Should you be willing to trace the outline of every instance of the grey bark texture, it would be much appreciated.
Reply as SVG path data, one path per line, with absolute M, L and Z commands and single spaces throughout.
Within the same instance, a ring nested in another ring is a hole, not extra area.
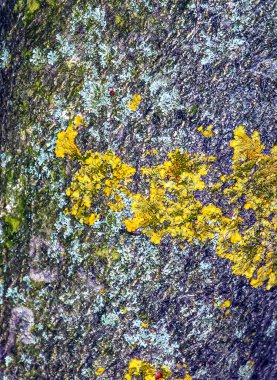
M 243 124 L 249 134 L 257 130 L 268 152 L 276 142 L 276 34 L 275 29 L 276 3 L 271 0 L 165 0 L 161 1 L 75 0 L 13 0 L 0 2 L 1 43 L 0 48 L 1 153 L 0 214 L 0 380 L 124 379 L 130 360 L 136 358 L 149 362 L 159 369 L 164 364 L 173 371 L 172 379 L 184 379 L 186 371 L 196 380 L 273 380 L 277 378 L 276 349 L 276 289 L 252 288 L 247 279 L 232 273 L 231 262 L 215 255 L 215 242 L 192 246 L 184 242 L 182 248 L 168 236 L 158 245 L 152 244 L 145 235 L 127 232 L 114 214 L 104 218 L 92 228 L 82 225 L 63 212 L 69 201 L 64 193 L 76 169 L 74 163 L 57 158 L 54 153 L 57 135 L 80 112 L 89 125 L 79 132 L 77 140 L 82 152 L 90 149 L 103 152 L 110 148 L 126 163 L 138 169 L 163 162 L 168 152 L 181 148 L 191 153 L 203 153 L 217 157 L 218 173 L 227 174 L 231 168 L 232 150 L 229 143 L 237 126 Z M 125 107 L 133 94 L 141 94 L 142 100 L 138 112 L 133 113 Z M 205 139 L 197 130 L 197 126 L 214 124 L 213 138 Z M 230 299 L 230 314 L 226 315 L 213 304 Z M 132 191 L 143 191 L 142 179 L 136 174 Z M 102 366 L 106 371 L 99 376 L 95 373 Z M 158 155 L 145 154 L 152 149 L 157 149 Z M 186 363 L 188 368 L 176 367 L 177 363 Z

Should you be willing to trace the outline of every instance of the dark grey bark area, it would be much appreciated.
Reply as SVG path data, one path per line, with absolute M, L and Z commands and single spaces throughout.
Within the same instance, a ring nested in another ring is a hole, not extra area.
M 69 119 L 81 111 L 89 125 L 77 138 L 82 150 L 92 149 L 102 152 L 111 148 L 125 162 L 137 168 L 162 162 L 168 152 L 180 146 L 191 153 L 203 153 L 217 156 L 218 170 L 227 174 L 231 166 L 232 151 L 229 144 L 236 126 L 243 124 L 249 133 L 257 129 L 267 150 L 276 144 L 277 133 L 274 106 L 276 102 L 276 69 L 274 21 L 276 11 L 272 0 L 206 1 L 142 1 L 133 2 L 84 0 L 42 1 L 3 1 L 0 6 L 1 14 L 1 128 L 0 293 L 0 379 L 94 379 L 96 368 L 104 367 L 103 379 L 123 379 L 131 359 L 135 357 L 148 361 L 158 367 L 165 364 L 173 370 L 173 379 L 185 377 L 185 369 L 176 368 L 176 363 L 186 362 L 192 379 L 231 379 L 272 380 L 277 378 L 276 351 L 276 289 L 252 288 L 246 278 L 233 275 L 230 262 L 215 255 L 214 244 L 180 247 L 173 239 L 165 238 L 160 246 L 154 246 L 146 236 L 127 233 L 113 216 L 104 220 L 95 228 L 84 227 L 63 214 L 67 201 L 64 192 L 76 168 L 55 156 L 54 152 L 57 132 L 66 128 Z M 132 93 L 142 95 L 141 107 L 136 115 L 126 112 L 124 106 Z M 215 132 L 211 139 L 205 139 L 197 130 L 197 126 L 214 124 Z M 229 316 L 214 306 L 215 301 L 231 300 Z M 142 190 L 141 178 L 137 174 L 134 184 L 134 191 Z M 160 153 L 151 159 L 145 152 L 154 148 Z M 107 253 L 113 249 L 118 253 L 112 259 Z M 142 321 L 148 321 L 149 329 L 141 328 Z

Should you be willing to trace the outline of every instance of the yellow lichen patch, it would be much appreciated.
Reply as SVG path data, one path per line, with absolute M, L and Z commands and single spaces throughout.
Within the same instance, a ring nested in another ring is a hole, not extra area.
M 136 111 L 141 101 L 141 95 L 137 94 L 134 94 L 131 101 L 127 104 L 128 108 L 133 111 Z
M 74 123 L 75 127 L 79 127 L 80 125 L 84 125 L 84 119 L 82 115 L 80 114 L 78 114 L 74 119 Z
M 190 376 L 188 372 L 187 374 L 186 372 L 184 380 L 192 380 L 192 376 Z
M 141 325 L 141 327 L 146 328 L 150 325 L 146 322 L 142 322 Z
M 73 123 L 71 122 L 66 130 L 59 133 L 58 132 L 57 139 L 55 153 L 57 157 L 65 158 L 63 157 L 68 156 L 72 158 L 81 157 L 81 153 L 79 149 L 76 145 L 75 143 L 75 139 L 78 134 L 77 128 L 81 125 L 85 125 L 83 115 L 79 114 L 74 118 Z
M 179 378 L 175 380 L 192 380 L 192 376 L 190 376 L 188 372 L 186 372 L 185 377 L 183 379 Z
M 208 138 L 212 137 L 213 133 L 212 132 L 213 127 L 214 126 L 210 125 L 204 130 L 203 126 L 198 127 L 198 129 L 197 129 L 204 137 Z
M 158 166 L 153 168 L 142 168 L 141 170 L 146 179 L 149 184 L 149 191 L 147 195 L 137 194 L 132 195 L 132 210 L 134 214 L 133 218 L 124 221 L 128 231 L 132 232 L 138 229 L 143 228 L 142 232 L 148 235 L 154 244 L 159 244 L 162 238 L 167 234 L 182 239 L 192 242 L 195 238 L 204 241 L 214 236 L 214 222 L 217 218 L 217 214 L 221 213 L 219 209 L 211 205 L 204 207 L 195 197 L 195 191 L 204 189 L 205 184 L 202 178 L 207 172 L 208 168 L 208 164 L 213 158 L 202 156 L 191 156 L 187 153 L 181 153 L 178 148 L 173 152 L 168 154 L 169 160 Z
M 144 379 L 154 380 L 155 378 L 155 369 L 151 364 L 135 358 L 134 358 L 130 361 L 129 365 L 128 370 L 125 376 L 125 380 L 131 380 L 135 378 L 141 377 Z
M 242 240 L 242 237 L 238 231 L 234 231 L 236 232 L 231 233 L 230 237 L 230 241 L 233 243 L 236 243 Z
M 234 149 L 234 153 L 233 157 L 234 165 L 237 165 L 243 161 L 250 161 L 259 158 L 264 147 L 261 143 L 259 135 L 255 130 L 250 138 L 246 133 L 244 126 L 240 126 L 235 129 L 234 134 L 234 140 L 230 141 L 230 146 Z
M 206 185 L 204 176 L 211 170 L 211 164 L 216 158 L 203 155 L 191 155 L 178 149 L 168 154 L 167 160 L 155 167 L 145 167 L 141 169 L 142 178 L 145 182 L 143 193 L 131 194 L 128 185 L 132 181 L 131 177 L 135 174 L 135 169 L 124 163 L 110 150 L 105 153 L 88 151 L 82 156 L 75 142 L 78 126 L 83 125 L 83 118 L 78 114 L 67 130 L 59 133 L 55 152 L 58 157 L 68 156 L 78 161 L 79 167 L 66 191 L 72 205 L 66 209 L 66 213 L 72 215 L 81 222 L 91 226 L 106 212 L 119 212 L 125 208 L 124 197 L 128 196 L 132 201 L 133 218 L 123 221 L 128 232 L 134 232 L 139 229 L 155 244 L 159 244 L 164 236 L 168 235 L 174 238 L 192 243 L 196 241 L 204 242 L 216 236 L 217 242 L 216 252 L 220 256 L 233 262 L 232 270 L 235 275 L 245 276 L 254 288 L 265 284 L 267 289 L 277 285 L 276 273 L 277 261 L 276 255 L 277 211 L 276 189 L 277 185 L 277 147 L 272 148 L 270 154 L 263 154 L 264 147 L 257 132 L 248 137 L 243 126 L 236 128 L 230 145 L 234 150 L 231 174 L 220 176 L 220 181 L 214 185 Z M 210 204 L 203 205 L 199 200 L 198 191 L 210 191 Z M 224 198 L 227 205 L 225 210 L 218 208 L 215 204 L 219 197 Z M 137 107 L 141 99 L 140 95 L 134 95 L 133 111 Z M 211 198 L 216 191 L 217 198 Z M 158 154 L 153 149 L 152 154 Z
M 125 375 L 124 379 L 127 380 L 132 380 L 138 378 L 140 378 L 144 380 L 154 380 L 156 379 L 155 374 L 160 373 L 162 377 L 162 379 L 169 379 L 172 373 L 169 369 L 169 368 L 164 365 L 162 366 L 160 370 L 156 368 L 151 364 L 145 361 L 140 360 L 136 358 L 134 358 L 130 361 L 129 366 L 127 372 Z
M 82 223 L 87 224 L 91 226 L 99 218 L 99 214 L 94 211 L 99 205 L 103 205 L 103 210 L 108 209 L 115 212 L 120 211 L 125 207 L 120 193 L 128 192 L 126 186 L 131 181 L 130 177 L 134 175 L 135 169 L 121 162 L 120 158 L 115 155 L 112 151 L 108 151 L 104 154 L 97 152 L 86 151 L 84 160 L 80 161 L 80 168 L 75 174 L 70 186 L 66 189 L 66 193 L 70 198 L 72 205 L 71 210 L 71 214 Z
M 86 151 L 83 156 L 75 143 L 75 139 L 78 133 L 78 127 L 84 124 L 83 116 L 79 114 L 75 117 L 73 121 L 66 130 L 59 133 L 57 137 L 57 142 L 55 152 L 58 157 L 63 157 L 67 156 L 78 161 L 79 167 L 66 191 L 66 195 L 70 198 L 71 208 L 66 208 L 67 215 L 72 215 L 82 223 L 92 226 L 100 217 L 100 212 L 105 212 L 109 210 L 116 212 L 123 210 L 125 206 L 122 197 L 123 194 L 129 194 L 127 186 L 136 170 L 127 164 L 122 163 L 121 159 L 109 150 L 103 154 L 98 152 Z
M 209 162 L 213 161 L 214 157 L 192 157 L 186 153 L 182 153 L 178 150 L 168 154 L 169 160 L 154 168 L 142 168 L 142 173 L 149 184 L 149 191 L 147 195 L 138 194 L 132 195 L 132 210 L 134 214 L 132 219 L 125 220 L 125 225 L 128 231 L 132 232 L 138 229 L 149 236 L 151 241 L 155 244 L 160 244 L 162 238 L 166 235 L 192 242 L 197 239 L 203 242 L 214 237 L 217 232 L 217 254 L 234 262 L 232 268 L 234 275 L 242 275 L 249 279 L 252 286 L 257 287 L 267 283 L 266 290 L 276 285 L 276 246 L 275 239 L 277 230 L 276 213 L 277 159 L 277 148 L 273 148 L 270 155 L 263 154 L 263 148 L 258 133 L 254 132 L 251 137 L 247 136 L 244 127 L 240 126 L 234 131 L 234 140 L 229 144 L 234 148 L 232 174 L 221 176 L 221 181 L 226 184 L 222 194 L 229 203 L 229 217 L 225 216 L 221 209 L 212 204 L 204 207 L 195 197 L 195 191 L 205 189 L 205 184 L 202 177 L 207 173 Z M 250 218 L 244 213 L 255 212 L 252 224 L 245 221 Z M 242 206 L 242 197 L 245 198 Z
M 234 139 L 229 143 L 234 150 L 232 172 L 229 176 L 225 176 L 225 189 L 222 194 L 227 198 L 232 209 L 232 217 L 219 220 L 220 227 L 217 248 L 217 254 L 234 262 L 232 269 L 234 274 L 244 276 L 249 279 L 252 286 L 259 287 L 266 283 L 266 290 L 277 285 L 276 274 L 277 258 L 276 252 L 277 212 L 276 190 L 277 184 L 277 150 L 275 146 L 268 155 L 263 153 L 264 147 L 261 143 L 258 132 L 254 132 L 251 137 L 247 136 L 244 126 L 239 126 L 234 132 Z M 246 223 L 245 219 L 250 212 L 252 213 L 252 224 Z M 242 197 L 244 197 L 244 203 L 242 208 Z
M 95 374 L 98 376 L 103 374 L 105 370 L 105 368 L 104 367 L 100 367 L 96 369 Z
M 216 307 L 220 310 L 224 311 L 224 315 L 226 316 L 230 314 L 230 310 L 231 310 L 230 308 L 231 304 L 230 300 L 226 300 L 224 301 L 215 301 L 214 303 L 214 307 Z
M 74 128 L 73 126 L 69 126 L 66 130 L 59 133 L 58 132 L 57 139 L 55 153 L 57 157 L 59 157 L 63 158 L 66 156 L 74 157 L 75 156 L 80 156 L 81 154 L 78 148 L 75 143 L 75 139 L 78 133 Z
M 215 301 L 214 306 L 221 310 L 221 309 L 225 309 L 230 307 L 231 305 L 231 304 L 230 300 L 224 300 L 226 301 L 218 302 L 220 303 L 216 302 Z

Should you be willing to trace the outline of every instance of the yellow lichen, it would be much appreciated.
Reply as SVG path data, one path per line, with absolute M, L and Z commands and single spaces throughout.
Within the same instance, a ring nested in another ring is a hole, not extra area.
M 172 372 L 167 366 L 163 365 L 159 368 L 155 367 L 150 363 L 136 358 L 133 358 L 130 362 L 127 372 L 124 378 L 126 380 L 133 380 L 138 378 L 145 380 L 154 380 L 158 378 L 165 380 L 173 379 L 172 376 Z M 183 379 L 175 379 L 178 380 L 192 380 L 192 379 L 187 370 Z M 159 373 L 159 377 L 155 376 Z
M 205 129 L 207 130 L 204 130 L 203 126 L 198 127 L 198 129 L 197 129 L 204 137 L 208 138 L 212 137 L 213 133 L 212 132 L 213 127 L 214 126 L 210 125 Z
M 105 369 L 104 367 L 100 367 L 96 369 L 95 374 L 98 376 L 104 373 Z
M 267 155 L 263 153 L 264 147 L 261 143 L 259 135 L 256 131 L 249 138 L 243 126 L 239 126 L 234 132 L 234 138 L 229 145 L 234 148 L 232 173 L 224 178 L 226 187 L 223 193 L 232 208 L 232 217 L 219 220 L 220 225 L 217 252 L 221 256 L 229 259 L 234 262 L 232 269 L 234 274 L 244 276 L 250 280 L 250 284 L 255 287 L 261 286 L 266 283 L 266 290 L 277 285 L 276 274 L 277 259 L 276 254 L 277 210 L 276 194 L 277 178 L 277 161 L 276 146 L 271 150 L 271 154 Z M 253 213 L 253 220 L 251 224 L 245 222 L 245 218 L 250 211 Z M 244 214 L 242 213 L 241 200 L 244 196 Z
M 141 327 L 146 328 L 150 325 L 146 322 L 142 322 L 141 325 Z
M 81 154 L 78 148 L 75 143 L 75 139 L 78 133 L 75 129 L 74 126 L 69 126 L 66 130 L 59 133 L 58 132 L 57 139 L 55 153 L 57 157 L 59 157 L 63 158 L 66 156 L 72 157 L 76 156 L 80 156 Z
M 136 111 L 141 101 L 141 95 L 137 94 L 134 94 L 131 101 L 127 104 L 128 108 L 133 111 Z
M 225 309 L 230 307 L 231 305 L 231 304 L 230 300 L 224 300 L 226 301 L 219 302 L 215 302 L 214 305 L 216 307 L 219 309 Z
M 185 377 L 183 379 L 179 378 L 175 380 L 192 380 L 192 376 L 190 376 L 188 372 L 186 372 Z
M 75 143 L 75 139 L 78 133 L 77 127 L 84 124 L 83 116 L 79 114 L 74 119 L 67 129 L 58 134 L 55 152 L 58 158 L 68 156 L 72 159 L 78 160 L 79 168 L 75 174 L 72 181 L 66 191 L 66 195 L 70 198 L 71 208 L 66 209 L 67 214 L 72 215 L 82 223 L 92 226 L 100 216 L 100 212 L 109 210 L 116 212 L 120 211 L 125 207 L 122 198 L 122 194 L 128 193 L 127 185 L 131 180 L 130 178 L 134 175 L 135 169 L 124 163 L 110 150 L 103 154 L 98 152 L 86 151 L 83 156 Z M 102 209 L 99 209 L 99 205 L 102 205 Z
M 154 380 L 156 379 L 155 375 L 158 371 L 158 369 L 156 368 L 151 364 L 145 361 L 140 360 L 136 358 L 134 358 L 130 361 L 129 366 L 127 372 L 125 375 L 124 379 L 127 380 L 132 380 L 136 378 L 140 378 L 144 380 Z M 169 379 L 172 373 L 171 372 L 168 367 L 167 367 L 163 365 L 159 371 L 161 374 L 163 379 Z
M 147 195 L 137 194 L 131 195 L 132 199 L 132 210 L 134 214 L 133 218 L 124 221 L 126 227 L 128 231 L 132 232 L 138 229 L 142 228 L 142 232 L 148 235 L 153 243 L 159 244 L 164 235 L 168 235 L 192 242 L 195 238 L 204 241 L 214 236 L 214 225 L 213 221 L 220 210 L 214 206 L 203 206 L 195 197 L 196 190 L 203 190 L 205 186 L 202 176 L 207 175 L 208 164 L 214 158 L 206 157 L 191 156 L 187 153 L 182 153 L 178 149 L 168 155 L 169 160 L 158 166 L 153 168 L 141 168 L 142 173 L 146 178 L 149 185 L 149 192 Z
M 215 158 L 202 155 L 191 155 L 178 149 L 168 154 L 168 159 L 158 166 L 141 168 L 142 177 L 147 185 L 143 193 L 132 194 L 127 187 L 136 171 L 133 167 L 123 163 L 110 149 L 105 153 L 87 151 L 83 156 L 75 143 L 78 127 L 84 124 L 83 116 L 77 115 L 66 131 L 59 132 L 55 151 L 58 158 L 67 156 L 78 161 L 79 168 L 76 172 L 66 192 L 72 206 L 66 209 L 67 214 L 72 215 L 82 223 L 92 226 L 99 217 L 107 211 L 118 212 L 125 208 L 123 197 L 128 196 L 132 201 L 133 218 L 123 221 L 128 232 L 134 232 L 139 229 L 155 244 L 159 244 L 165 235 L 192 243 L 196 240 L 204 242 L 217 236 L 216 254 L 233 262 L 232 270 L 235 275 L 245 276 L 254 288 L 266 284 L 266 290 L 277 285 L 276 272 L 277 261 L 276 256 L 277 206 L 276 196 L 277 178 L 277 147 L 272 148 L 270 154 L 264 154 L 259 134 L 255 131 L 249 137 L 242 125 L 236 128 L 230 145 L 233 149 L 232 174 L 220 176 L 220 182 L 213 185 L 205 183 L 204 178 L 208 173 Z M 211 193 L 210 203 L 205 205 L 200 202 L 197 193 L 204 189 Z M 216 206 L 216 199 L 211 198 L 216 190 L 217 198 L 223 197 L 228 206 L 225 211 Z M 134 95 L 134 101 L 137 107 L 141 99 L 140 95 Z M 208 126 L 210 133 L 213 126 Z M 152 154 L 158 154 L 155 149 Z
M 120 211 L 125 207 L 122 198 L 123 193 L 128 192 L 126 186 L 130 179 L 135 174 L 135 169 L 121 162 L 120 158 L 115 155 L 112 151 L 108 151 L 104 154 L 97 152 L 87 151 L 82 161 L 80 161 L 80 168 L 75 174 L 70 186 L 66 189 L 66 193 L 70 198 L 72 204 L 71 209 L 71 214 L 82 223 L 93 225 L 96 220 L 99 219 L 100 214 L 95 212 L 98 206 L 103 204 L 103 211 L 109 209 L 115 212 Z
M 78 114 L 74 119 L 74 123 L 75 127 L 77 127 L 81 125 L 84 125 L 84 120 L 82 115 L 80 114 Z

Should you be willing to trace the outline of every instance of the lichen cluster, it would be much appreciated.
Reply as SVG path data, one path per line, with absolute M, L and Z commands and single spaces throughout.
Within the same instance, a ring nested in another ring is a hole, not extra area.
M 127 374 L 126 374 L 124 379 L 127 380 L 131 380 L 137 378 L 142 378 L 145 380 L 154 380 L 156 379 L 155 374 L 158 372 L 156 368 L 150 363 L 134 358 L 130 361 L 128 368 Z M 161 370 L 161 374 L 163 378 L 168 379 L 171 374 L 171 372 L 166 366 L 162 366 Z
M 126 105 L 128 106 L 130 110 L 135 111 L 136 111 L 141 101 L 141 95 L 137 94 L 134 94 L 131 101 Z
M 63 157 L 67 156 L 70 158 L 77 158 L 81 156 L 81 153 L 75 142 L 75 140 L 76 136 L 77 138 L 78 132 L 77 128 L 81 125 L 82 125 L 83 119 L 81 115 L 77 115 L 79 116 L 76 116 L 73 123 L 71 123 L 65 131 L 61 131 L 57 136 L 57 140 L 55 152 L 56 156 L 58 157 L 65 158 Z
M 82 223 L 93 225 L 94 223 L 107 208 L 115 212 L 120 211 L 125 207 L 120 194 L 128 192 L 126 185 L 130 181 L 130 177 L 135 173 L 135 169 L 121 162 L 120 158 L 115 155 L 112 151 L 108 150 L 106 153 L 102 154 L 98 152 L 87 151 L 85 155 L 81 159 L 80 169 L 75 173 L 74 178 L 69 187 L 67 188 L 66 193 L 70 198 L 72 205 L 71 209 L 66 212 L 76 217 Z
M 277 146 L 272 148 L 270 154 L 263 154 L 264 147 L 261 143 L 259 135 L 256 131 L 249 137 L 242 125 L 234 131 L 234 139 L 229 143 L 234 150 L 232 172 L 229 176 L 224 176 L 222 180 L 224 185 L 223 195 L 229 200 L 229 215 L 222 218 L 218 241 L 217 254 L 234 262 L 232 269 L 234 274 L 242 275 L 251 280 L 250 284 L 255 287 L 261 286 L 267 282 L 266 289 L 277 285 L 276 272 L 277 268 L 276 251 L 277 216 L 276 188 L 277 182 Z
M 74 123 L 69 125 L 67 129 L 58 134 L 55 152 L 58 158 L 67 156 L 73 160 L 77 160 L 80 167 L 75 174 L 73 180 L 70 185 L 66 190 L 66 195 L 70 197 L 71 207 L 66 210 L 67 214 L 72 215 L 81 222 L 90 226 L 101 217 L 101 214 L 105 213 L 108 209 L 115 212 L 120 211 L 125 207 L 120 194 L 128 194 L 127 184 L 131 181 L 130 177 L 134 175 L 135 169 L 124 163 L 110 150 L 103 154 L 89 150 L 82 155 L 75 142 L 78 132 L 77 128 L 84 122 L 80 115 L 74 119 Z
M 266 283 L 266 290 L 276 285 L 276 256 L 275 252 L 276 220 L 277 149 L 273 147 L 270 155 L 263 154 L 264 147 L 261 143 L 259 134 L 255 131 L 250 138 L 242 125 L 236 128 L 230 146 L 234 149 L 232 171 L 230 175 L 222 175 L 219 182 L 210 186 L 204 181 L 216 156 L 191 155 L 178 149 L 168 154 L 168 160 L 155 167 L 141 167 L 142 178 L 148 186 L 145 194 L 137 193 L 133 194 L 128 188 L 128 183 L 132 182 L 131 178 L 136 172 L 135 168 L 123 163 L 111 150 L 103 154 L 89 150 L 82 156 L 74 141 L 78 133 L 76 129 L 79 121 L 75 118 L 75 128 L 71 124 L 65 132 L 59 132 L 55 154 L 60 157 L 67 155 L 76 159 L 80 166 L 66 192 L 70 199 L 72 207 L 66 211 L 82 223 L 91 225 L 108 209 L 114 212 L 122 211 L 125 207 L 121 193 L 131 197 L 133 218 L 122 220 L 128 232 L 140 231 L 150 237 L 151 242 L 159 244 L 164 236 L 168 235 L 181 241 L 194 242 L 205 242 L 216 237 L 217 241 L 216 251 L 219 256 L 227 258 L 235 263 L 232 267 L 233 273 L 251 279 L 250 284 L 255 287 L 261 286 Z M 228 209 L 222 209 L 216 206 L 215 202 L 204 205 L 196 194 L 206 189 L 209 191 L 216 190 L 228 200 Z M 248 210 L 252 210 L 254 222 L 247 223 Z M 207 139 L 211 135 L 204 135 Z M 210 125 L 207 130 L 211 131 Z
M 136 194 L 132 195 L 132 210 L 134 214 L 133 218 L 124 221 L 127 230 L 131 232 L 136 230 L 142 228 L 142 232 L 148 235 L 153 243 L 159 244 L 162 238 L 168 234 L 174 237 L 191 242 L 198 237 L 202 242 L 214 236 L 212 224 L 213 216 L 220 211 L 211 205 L 205 207 L 195 196 L 195 192 L 205 189 L 205 184 L 202 177 L 207 174 L 208 167 L 208 163 L 214 160 L 214 157 L 196 156 L 198 155 L 190 156 L 187 152 L 182 153 L 178 149 L 168 155 L 169 160 L 158 166 L 153 168 L 142 168 L 141 170 L 149 189 L 148 194 Z M 208 225 L 208 220 L 212 223 Z
M 151 363 L 134 358 L 129 362 L 128 370 L 124 378 L 126 380 L 133 380 L 139 378 L 145 380 L 169 379 L 173 379 L 172 375 L 172 371 L 166 366 L 162 365 L 160 369 L 156 368 Z M 187 370 L 183 379 L 179 378 L 175 380 L 192 380 L 192 379 Z

